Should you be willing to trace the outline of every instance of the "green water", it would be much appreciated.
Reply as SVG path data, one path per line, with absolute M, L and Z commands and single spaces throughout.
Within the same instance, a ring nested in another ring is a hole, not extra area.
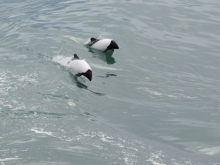
M 129 165 L 220 165 L 220 73 L 220 46 L 220 2 L 216 0 L 205 1 L 201 0 L 194 1 L 188 0 L 158 0 L 154 1 L 140 0 L 103 1 L 75 0 L 63 1 L 1 0 L 0 13 L 0 165 L 49 165 L 53 164 L 86 165 L 110 165 L 114 164 Z M 91 82 L 83 78 L 76 79 L 66 68 L 54 62 L 53 58 L 60 56 L 64 58 L 70 57 L 75 53 L 87 61 L 93 70 L 93 78 Z M 91 37 L 101 36 L 105 38 L 113 38 L 118 44 L 120 49 L 114 51 L 113 56 L 108 58 L 98 55 L 92 54 L 82 43 Z

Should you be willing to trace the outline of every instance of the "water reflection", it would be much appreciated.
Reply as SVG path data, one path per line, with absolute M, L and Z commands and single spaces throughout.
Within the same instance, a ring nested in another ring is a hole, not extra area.
M 110 65 L 110 64 L 114 64 L 116 62 L 114 58 L 113 56 L 112 58 L 112 56 L 114 52 L 114 50 L 108 50 L 107 52 L 103 52 L 95 49 L 88 48 L 88 51 L 92 53 L 94 58 L 97 58 L 105 62 Z
M 74 84 L 75 83 L 76 84 L 78 88 L 82 88 L 87 90 L 91 92 L 96 95 L 100 96 L 104 96 L 105 94 L 93 91 L 89 89 L 88 90 L 88 86 L 84 84 L 85 83 L 79 81 L 78 79 L 80 79 L 80 80 L 85 82 L 86 81 L 82 79 L 84 78 L 78 77 L 76 76 L 70 73 L 69 72 L 70 77 Z
M 98 77 L 107 78 L 113 76 L 118 76 L 116 74 L 108 73 L 104 76 L 96 76 Z

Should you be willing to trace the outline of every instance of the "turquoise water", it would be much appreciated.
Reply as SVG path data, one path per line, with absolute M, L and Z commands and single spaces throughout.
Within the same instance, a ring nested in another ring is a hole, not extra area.
M 110 165 L 114 164 L 129 165 L 220 165 L 220 73 L 220 46 L 220 2 L 216 0 L 207 1 L 203 0 L 192 1 L 188 0 L 156 0 L 152 1 L 142 0 L 104 0 L 93 1 L 83 0 L 76 1 L 20 0 L 1 0 L 0 13 L 0 165 L 7 165 L 49 165 L 53 164 L 86 165 Z M 93 78 L 91 82 L 83 78 L 76 79 L 66 68 L 56 63 L 53 59 L 59 57 L 67 60 L 75 53 L 87 61 L 93 70 Z M 82 45 L 89 37 L 113 38 L 118 44 L 121 49 L 115 51 L 112 57 L 93 54 Z

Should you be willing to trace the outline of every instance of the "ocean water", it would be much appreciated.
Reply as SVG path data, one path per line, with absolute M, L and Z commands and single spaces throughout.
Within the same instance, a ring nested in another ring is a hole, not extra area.
M 220 0 L 119 0 L 99 0 L 95 1 L 87 0 L 0 0 L 0 165 L 142 165 L 220 165 L 220 159 L 220 39 Z M 91 37 L 113 38 L 118 44 L 120 49 L 114 51 L 112 56 L 90 52 L 82 43 Z M 93 78 L 91 82 L 84 78 L 77 78 L 68 71 L 62 62 L 71 58 L 74 53 L 88 62 L 93 71 Z

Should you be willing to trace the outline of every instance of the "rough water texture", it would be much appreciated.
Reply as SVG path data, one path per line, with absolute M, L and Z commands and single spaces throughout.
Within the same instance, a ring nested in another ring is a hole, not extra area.
M 167 0 L 111 0 L 85 1 L 63 0 L 59 1 L 37 0 L 2 0 L 0 8 L 0 165 L 50 165 L 55 164 L 66 165 L 113 165 L 216 165 L 220 165 L 220 73 L 220 46 L 220 2 L 216 0 Z M 70 58 L 75 53 L 89 63 L 93 71 L 93 78 L 91 82 L 84 79 L 76 78 L 64 67 L 58 64 Z M 119 45 L 120 49 L 114 51 L 112 56 L 89 51 L 83 44 L 89 37 L 113 38 Z M 54 58 L 59 60 L 54 62 Z

